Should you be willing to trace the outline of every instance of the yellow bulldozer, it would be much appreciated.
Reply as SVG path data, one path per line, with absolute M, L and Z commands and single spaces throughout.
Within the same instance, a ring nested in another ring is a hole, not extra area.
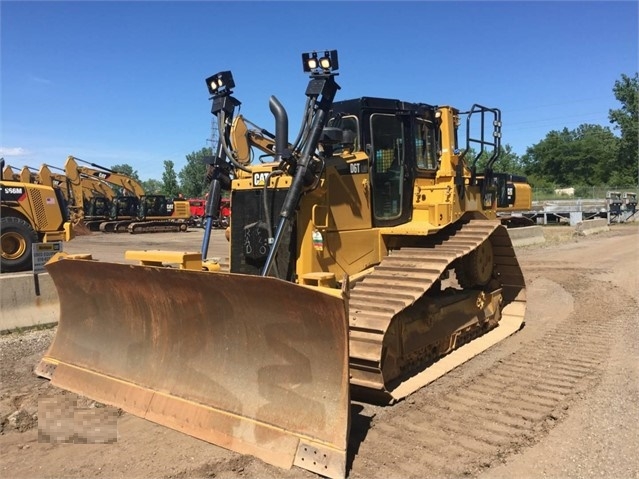
M 304 53 L 303 68 L 309 75 L 304 113 L 297 138 L 289 142 L 287 112 L 275 96 L 268 102 L 275 121 L 275 134 L 262 129 L 251 131 L 235 112 L 240 103 L 231 93 L 235 85 L 230 71 L 221 72 L 206 79 L 219 129 L 219 142 L 208 167 L 207 229 L 199 252 L 129 251 L 125 257 L 140 261 L 137 265 L 92 261 L 89 256 L 60 255 L 47 265 L 61 299 L 61 317 L 54 341 L 36 371 L 59 386 L 202 439 L 285 468 L 297 466 L 327 477 L 345 477 L 351 398 L 385 404 L 394 403 L 521 328 L 525 312 L 525 282 L 506 228 L 497 219 L 498 186 L 491 168 L 500 153 L 501 111 L 476 105 L 464 113 L 452 107 L 368 97 L 336 102 L 337 51 Z M 229 226 L 229 269 L 207 259 L 209 226 L 225 193 L 230 194 L 233 213 Z M 480 118 L 481 132 L 467 132 L 465 143 L 458 139 L 463 117 Z M 255 146 L 271 157 L 254 165 L 246 151 Z M 481 172 L 476 171 L 477 158 L 490 150 L 489 160 Z

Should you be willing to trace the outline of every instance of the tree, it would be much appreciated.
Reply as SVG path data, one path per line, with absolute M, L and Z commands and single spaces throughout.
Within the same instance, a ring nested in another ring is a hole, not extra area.
M 110 169 L 119 173 L 123 174 L 132 178 L 139 182 L 140 180 L 139 176 L 137 171 L 133 169 L 133 167 L 125 163 L 126 164 L 119 164 L 113 165 Z
M 138 172 L 134 170 L 132 166 L 125 163 L 126 164 L 119 164 L 113 165 L 110 169 L 118 173 L 126 176 L 132 179 L 141 184 L 142 184 L 139 177 Z M 124 188 L 118 187 L 114 187 L 114 191 L 115 191 L 117 195 L 121 195 L 125 194 Z
M 586 124 L 580 126 L 574 131 L 575 139 L 577 143 L 577 153 L 578 163 L 572 165 L 575 184 L 592 186 L 606 184 L 611 184 L 611 174 L 618 170 L 617 154 L 619 146 L 619 138 L 614 135 L 610 128 L 599 125 Z
M 514 174 L 523 174 L 523 167 L 521 163 L 521 159 L 517 154 L 513 152 L 511 145 L 507 144 L 500 147 L 500 155 L 493 165 L 493 171 L 498 172 Z M 481 173 L 485 167 L 490 155 L 484 152 L 477 161 L 477 173 Z M 473 158 L 477 155 L 471 147 L 467 156 L 468 159 Z
M 169 197 L 177 197 L 180 192 L 180 188 L 178 184 L 177 177 L 176 173 L 174 169 L 174 163 L 170 160 L 164 160 L 164 171 L 162 175 L 162 190 L 163 194 Z
M 614 128 L 620 130 L 621 138 L 618 153 L 618 163 L 612 175 L 619 186 L 630 186 L 639 184 L 638 174 L 639 144 L 639 76 L 636 72 L 633 78 L 622 73 L 621 79 L 616 81 L 613 90 L 615 97 L 623 106 L 619 109 L 609 110 L 609 119 L 611 123 L 616 124 Z
M 181 187 L 185 196 L 193 198 L 199 197 L 203 197 L 207 190 L 207 186 L 205 178 L 206 172 L 206 164 L 203 157 L 212 156 L 212 149 L 209 147 L 205 147 L 200 150 L 186 155 L 186 164 L 179 173 Z
M 151 194 L 163 194 L 163 186 L 162 182 L 154 179 L 149 179 L 141 183 L 146 193 Z
M 526 174 L 533 185 L 537 187 L 554 185 L 563 187 L 569 186 L 607 184 L 614 170 L 619 140 L 608 127 L 598 125 L 584 124 L 573 130 L 552 131 L 547 134 L 545 139 L 527 149 L 526 153 L 522 158 L 522 163 Z

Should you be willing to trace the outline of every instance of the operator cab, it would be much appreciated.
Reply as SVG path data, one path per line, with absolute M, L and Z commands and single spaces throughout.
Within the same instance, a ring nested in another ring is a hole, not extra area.
M 439 132 L 436 116 L 436 107 L 425 104 L 418 104 L 389 99 L 363 97 L 358 99 L 335 102 L 325 132 L 325 137 L 333 151 L 365 152 L 369 159 L 369 169 L 372 188 L 373 220 L 375 226 L 395 226 L 410 221 L 412 213 L 412 194 L 415 178 L 420 177 L 435 178 L 438 166 Z M 336 133 L 341 130 L 341 137 Z
M 111 206 L 111 210 L 110 219 L 127 218 L 131 218 L 137 216 L 137 211 L 139 204 L 139 198 L 132 196 L 118 196 L 112 201 Z

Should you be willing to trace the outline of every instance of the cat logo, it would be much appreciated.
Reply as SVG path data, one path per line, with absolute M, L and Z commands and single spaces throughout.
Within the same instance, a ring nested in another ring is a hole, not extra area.
M 258 172 L 253 174 L 253 186 L 263 186 L 269 174 L 268 172 Z

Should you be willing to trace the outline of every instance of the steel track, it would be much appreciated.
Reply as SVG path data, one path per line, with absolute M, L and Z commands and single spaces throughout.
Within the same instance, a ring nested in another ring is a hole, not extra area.
M 382 370 L 384 357 L 388 353 L 385 339 L 392 321 L 398 314 L 418 301 L 438 282 L 444 272 L 454 266 L 454 262 L 469 254 L 485 241 L 491 241 L 494 254 L 494 274 L 502 288 L 502 301 L 501 320 L 520 326 L 525 312 L 525 283 L 506 229 L 497 221 L 480 219 L 453 225 L 436 234 L 426 237 L 419 246 L 394 250 L 367 276 L 351 290 L 349 302 L 350 340 L 350 364 L 351 382 L 359 398 L 379 401 L 379 392 L 387 391 L 389 378 L 385 378 Z M 486 328 L 478 323 L 475 331 L 466 328 L 457 343 L 472 342 L 474 338 L 486 332 Z M 478 348 L 474 347 L 471 355 L 463 354 L 437 377 L 478 353 Z M 406 388 L 401 394 L 402 398 L 425 384 L 417 381 L 413 387 Z M 426 365 L 436 359 L 427 355 L 428 345 L 424 345 L 424 355 L 420 361 Z M 481 349 L 485 349 L 504 337 L 491 341 L 484 341 Z M 432 338 L 433 344 L 452 340 L 448 338 Z

